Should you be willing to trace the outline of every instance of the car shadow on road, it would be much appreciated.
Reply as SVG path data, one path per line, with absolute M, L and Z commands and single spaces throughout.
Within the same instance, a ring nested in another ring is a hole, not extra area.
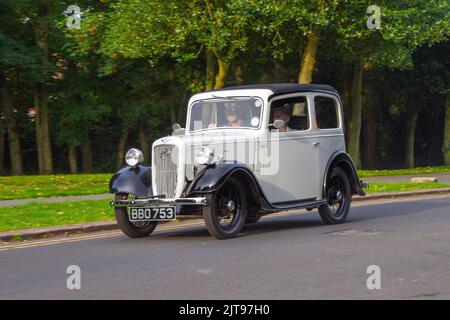
M 440 201 L 432 201 L 428 200 L 411 202 L 411 201 L 387 203 L 376 203 L 352 208 L 346 223 L 334 226 L 339 228 L 356 223 L 378 219 L 414 214 L 425 211 L 430 211 L 450 207 L 450 198 L 441 198 Z M 253 236 L 258 234 L 280 232 L 295 229 L 307 229 L 319 227 L 331 227 L 323 224 L 317 211 L 313 210 L 312 212 L 295 213 L 279 216 L 274 216 L 268 215 L 258 222 L 253 224 L 245 225 L 242 231 L 237 238 Z M 211 237 L 207 231 L 205 226 L 197 226 L 193 227 L 188 227 L 176 230 L 165 230 L 151 237 L 155 240 L 162 240 L 188 238 L 209 238 Z
M 292 215 L 277 217 L 276 216 L 263 218 L 258 222 L 253 224 L 245 225 L 243 229 L 237 238 L 250 236 L 263 233 L 281 232 L 286 230 L 297 229 L 305 229 L 320 226 L 324 226 L 319 217 L 320 216 L 311 213 L 305 214 L 297 214 L 293 213 Z M 167 239 L 193 238 L 197 237 L 202 238 L 211 238 L 205 226 L 196 226 L 194 227 L 188 227 L 177 230 L 171 230 L 163 231 L 160 233 L 151 237 L 156 240 L 158 238 L 162 240 Z

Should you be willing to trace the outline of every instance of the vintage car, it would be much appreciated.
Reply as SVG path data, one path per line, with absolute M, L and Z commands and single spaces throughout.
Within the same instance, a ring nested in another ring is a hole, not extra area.
M 246 223 L 254 223 L 263 215 L 285 210 L 317 208 L 323 222 L 327 224 L 343 223 L 348 215 L 353 194 L 364 195 L 365 184 L 359 180 L 353 161 L 347 153 L 345 147 L 343 114 L 341 100 L 336 90 L 329 85 L 299 84 L 263 84 L 238 86 L 196 94 L 189 101 L 185 130 L 175 123 L 172 135 L 156 140 L 152 146 L 151 164 L 146 164 L 142 152 L 137 149 L 130 149 L 126 155 L 126 166 L 117 172 L 110 180 L 110 192 L 116 195 L 111 203 L 121 230 L 130 237 L 144 237 L 152 233 L 158 223 L 185 217 L 203 217 L 207 229 L 211 235 L 219 239 L 235 237 Z

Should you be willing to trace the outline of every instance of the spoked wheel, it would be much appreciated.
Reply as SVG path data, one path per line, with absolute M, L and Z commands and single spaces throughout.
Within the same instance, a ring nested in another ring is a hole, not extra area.
M 334 224 L 343 223 L 346 219 L 350 208 L 351 198 L 351 190 L 349 181 L 347 175 L 343 169 L 339 167 L 335 167 L 332 172 L 327 184 L 326 197 L 327 195 L 327 204 L 320 206 L 319 211 L 321 218 L 325 224 Z
M 152 233 L 157 226 L 158 222 L 154 221 L 141 221 L 133 222 L 129 221 L 127 210 L 126 208 L 114 208 L 116 219 L 120 228 L 123 232 L 123 233 L 132 238 L 146 237 Z M 118 200 L 123 200 L 128 198 L 128 194 L 116 194 L 115 199 Z
M 203 216 L 207 229 L 210 234 L 218 239 L 227 239 L 236 236 L 241 230 L 245 222 L 247 210 L 246 192 L 237 179 L 231 177 L 220 189 L 218 192 L 206 195 L 208 203 L 208 206 L 203 208 Z

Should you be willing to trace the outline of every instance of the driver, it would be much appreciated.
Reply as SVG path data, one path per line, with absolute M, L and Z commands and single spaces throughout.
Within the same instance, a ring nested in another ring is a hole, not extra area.
M 241 108 L 239 108 L 235 102 L 226 102 L 224 105 L 224 111 L 227 123 L 223 126 L 226 127 L 241 127 L 244 125 L 244 121 L 242 116 L 241 113 Z M 217 123 L 212 123 L 208 125 L 208 128 L 213 128 L 217 127 Z
M 284 122 L 284 127 L 280 128 L 275 130 L 279 132 L 283 132 L 292 131 L 292 130 L 288 125 L 288 123 L 290 119 L 289 106 L 285 105 L 281 107 L 273 110 L 272 113 L 273 117 L 273 121 L 278 120 L 283 120 Z

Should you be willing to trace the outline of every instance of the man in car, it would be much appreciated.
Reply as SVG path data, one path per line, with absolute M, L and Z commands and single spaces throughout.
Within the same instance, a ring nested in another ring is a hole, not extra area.
M 244 122 L 243 118 L 241 114 L 242 110 L 237 106 L 235 102 L 226 102 L 224 106 L 224 112 L 226 119 L 226 123 L 223 127 L 242 127 L 244 126 Z M 212 123 L 208 125 L 208 128 L 213 128 L 217 127 L 217 123 Z
M 279 132 L 283 132 L 292 131 L 292 130 L 288 125 L 288 123 L 290 119 L 289 106 L 287 105 L 282 106 L 282 107 L 275 109 L 272 111 L 273 121 L 278 120 L 283 120 L 284 122 L 284 127 L 280 128 L 275 130 Z

